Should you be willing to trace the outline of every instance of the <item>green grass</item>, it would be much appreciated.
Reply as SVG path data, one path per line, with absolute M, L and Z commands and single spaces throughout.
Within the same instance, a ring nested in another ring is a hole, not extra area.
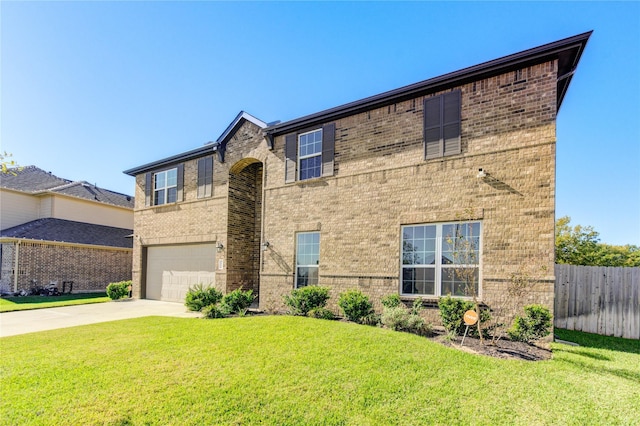
M 636 424 L 640 416 L 640 366 L 639 342 L 562 332 L 563 339 L 588 343 L 581 347 L 553 344 L 554 356 L 551 361 L 535 362 L 501 360 L 468 354 L 413 335 L 350 323 L 281 316 L 261 316 L 212 320 L 150 317 L 2 338 L 0 374 L 0 424 L 201 425 L 205 424 L 340 425 L 499 424 L 543 425 Z
M 0 298 L 0 312 L 9 312 L 14 311 L 36 309 L 76 305 L 94 303 L 100 303 L 110 301 L 110 298 L 106 296 L 106 293 L 79 293 L 77 294 L 66 294 L 58 296 L 38 296 L 8 297 Z

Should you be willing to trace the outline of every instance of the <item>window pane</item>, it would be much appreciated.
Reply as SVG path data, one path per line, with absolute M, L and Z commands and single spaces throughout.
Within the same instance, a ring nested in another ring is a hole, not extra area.
M 316 156 L 300 160 L 300 180 L 310 179 L 321 176 L 321 156 Z
M 166 173 L 164 172 L 160 172 L 162 173 L 157 173 L 155 174 L 155 178 L 154 189 L 160 189 L 165 187 L 166 185 Z
M 167 188 L 167 203 L 172 203 L 176 202 L 177 198 L 177 187 Z
M 177 183 L 177 169 L 172 169 L 167 171 L 167 186 L 175 186 Z
M 165 203 L 165 199 L 164 190 L 158 190 L 160 191 L 155 191 L 155 200 L 154 204 L 158 205 L 163 204 Z
M 478 285 L 478 268 L 457 268 L 451 267 L 449 268 L 442 268 L 442 295 L 462 296 L 471 297 L 477 291 Z
M 296 287 L 303 287 L 309 285 L 318 285 L 318 267 L 297 267 L 297 278 Z
M 435 293 L 435 268 L 403 268 L 402 291 L 405 294 L 434 295 Z

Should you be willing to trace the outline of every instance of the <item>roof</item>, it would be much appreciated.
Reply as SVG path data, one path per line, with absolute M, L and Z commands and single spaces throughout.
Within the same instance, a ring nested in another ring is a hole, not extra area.
M 204 146 L 182 153 L 146 164 L 123 171 L 123 173 L 132 176 L 152 170 L 156 170 L 163 167 L 172 165 L 181 162 L 186 161 L 212 153 L 217 152 L 220 147 L 224 147 L 229 139 L 230 139 L 237 129 L 241 127 L 247 121 L 252 123 L 263 129 L 267 127 L 268 124 L 244 111 L 241 111 L 228 126 L 215 142 L 207 142 Z
M 133 232 L 131 229 L 127 229 L 52 218 L 40 219 L 6 229 L 0 232 L 0 237 L 5 238 L 14 238 L 32 240 L 50 241 L 103 246 L 126 248 L 132 248 L 133 242 L 130 237 Z
M 126 170 L 123 173 L 133 176 L 142 173 L 218 151 L 223 156 L 226 143 L 237 129 L 246 121 L 250 121 L 264 129 L 265 136 L 272 146 L 274 136 L 296 131 L 301 129 L 417 97 L 426 95 L 458 86 L 471 82 L 552 60 L 558 59 L 557 96 L 557 109 L 560 107 L 584 49 L 592 31 L 584 33 L 470 67 L 346 104 L 285 122 L 279 122 L 268 124 L 243 111 L 241 111 L 215 142 L 209 142 L 203 147 Z
M 0 187 L 28 193 L 35 195 L 50 193 L 56 193 L 103 203 L 132 209 L 134 205 L 134 200 L 131 196 L 100 188 L 85 181 L 73 181 L 58 177 L 35 166 L 26 166 L 26 167 L 10 169 L 10 173 L 2 174 L 0 178 Z
M 389 105 L 420 96 L 426 95 L 515 70 L 556 59 L 558 60 L 557 101 L 557 109 L 560 107 L 584 49 L 592 31 L 584 33 L 470 67 L 363 99 L 289 121 L 276 124 L 266 129 L 267 134 L 276 135 L 292 132 L 307 127 Z

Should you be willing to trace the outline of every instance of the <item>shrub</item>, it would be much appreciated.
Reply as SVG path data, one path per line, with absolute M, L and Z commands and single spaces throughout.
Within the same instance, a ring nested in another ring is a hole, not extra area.
M 363 319 L 373 313 L 373 306 L 368 297 L 358 290 L 349 290 L 339 295 L 338 305 L 343 311 L 346 318 L 351 321 L 361 323 Z
M 252 290 L 244 291 L 237 289 L 223 296 L 221 304 L 226 306 L 229 313 L 236 313 L 242 316 L 245 315 L 248 309 L 254 301 L 255 297 Z
M 529 343 L 533 341 L 546 336 L 550 334 L 551 322 L 552 317 L 549 310 L 545 307 L 540 305 L 529 305 L 524 307 L 525 313 L 525 317 L 516 316 L 513 326 L 507 332 L 509 336 L 512 340 L 523 341 Z
M 289 307 L 291 314 L 306 316 L 310 310 L 315 308 L 324 307 L 329 297 L 329 288 L 318 286 L 306 286 L 292 291 L 290 295 L 286 295 L 283 297 L 285 305 Z
M 204 318 L 211 319 L 222 318 L 226 317 L 229 313 L 226 305 L 218 304 L 212 304 L 202 308 L 201 312 L 202 312 Z
M 199 283 L 189 288 L 185 298 L 185 304 L 190 311 L 201 311 L 204 307 L 217 304 L 223 297 L 222 293 L 213 287 L 206 287 Z
M 400 296 L 397 294 L 392 294 L 382 298 L 381 301 L 382 305 L 386 308 L 392 308 L 400 306 L 401 302 Z
M 474 310 L 474 306 L 473 302 L 451 297 L 450 295 L 440 298 L 438 304 L 443 325 L 447 331 L 447 332 L 459 335 L 463 334 L 466 326 L 463 319 L 464 313 L 468 310 Z M 489 309 L 481 309 L 480 314 L 480 322 L 483 323 L 489 320 L 491 316 Z M 477 335 L 477 328 L 473 327 L 468 331 L 473 335 Z
M 426 323 L 423 317 L 421 317 L 419 313 L 422 309 L 422 303 L 421 299 L 416 299 L 411 309 L 401 306 L 385 307 L 381 316 L 380 321 L 383 325 L 396 331 L 403 331 L 421 335 L 426 335 L 431 334 L 432 326 Z
M 131 284 L 132 286 L 132 281 L 130 280 L 128 281 L 123 281 L 119 282 L 111 283 L 107 286 L 106 291 L 107 295 L 113 300 L 121 299 L 128 296 L 129 291 L 128 289 Z
M 401 331 L 406 329 L 408 325 L 408 318 L 409 314 L 405 307 L 395 306 L 397 307 L 389 307 L 384 309 L 381 318 L 381 323 L 385 326 L 393 330 L 397 331 Z
M 335 319 L 335 314 L 334 316 L 333 312 L 326 308 L 322 307 L 312 308 L 308 313 L 307 316 L 314 318 L 320 319 L 333 320 Z

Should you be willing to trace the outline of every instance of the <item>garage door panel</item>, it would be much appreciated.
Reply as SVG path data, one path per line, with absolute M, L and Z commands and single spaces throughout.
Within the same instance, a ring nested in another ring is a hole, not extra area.
M 214 244 L 191 245 L 148 247 L 147 252 L 146 297 L 150 299 L 179 302 L 183 302 L 187 291 L 190 286 L 198 283 L 215 286 L 215 256 L 216 250 Z

